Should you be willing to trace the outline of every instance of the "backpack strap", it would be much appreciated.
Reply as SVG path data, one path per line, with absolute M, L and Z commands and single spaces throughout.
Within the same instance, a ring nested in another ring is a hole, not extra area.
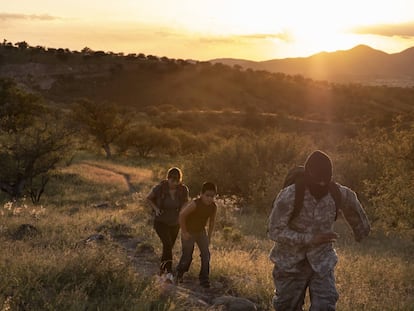
M 154 192 L 155 198 L 154 196 L 154 202 L 158 208 L 162 209 L 163 202 L 167 194 L 168 190 L 168 182 L 165 180 L 163 180 L 155 187 Z
M 335 221 L 336 221 L 339 213 L 339 211 L 342 207 L 342 195 L 339 186 L 336 182 L 332 181 L 331 181 L 329 185 L 329 192 L 331 195 L 335 203 L 336 209 Z
M 295 195 L 294 208 L 292 214 L 290 218 L 289 223 L 298 216 L 300 212 L 303 207 L 305 193 L 306 187 L 304 177 L 300 176 L 295 182 Z M 342 206 L 341 207 L 342 201 L 342 195 L 340 191 L 338 183 L 332 181 L 329 185 L 329 192 L 334 200 L 336 209 L 335 220 L 336 221 L 340 210 Z
M 306 188 L 304 176 L 298 176 L 295 181 L 295 193 L 294 208 L 292 214 L 290 218 L 289 223 L 295 218 L 299 215 L 300 212 L 303 207 L 305 192 Z

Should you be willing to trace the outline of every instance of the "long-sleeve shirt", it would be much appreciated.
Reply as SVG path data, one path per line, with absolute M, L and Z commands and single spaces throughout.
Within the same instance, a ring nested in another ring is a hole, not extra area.
M 274 202 L 272 211 L 269 218 L 269 237 L 276 242 L 270 253 L 270 259 L 277 265 L 278 269 L 287 272 L 299 272 L 297 265 L 306 258 L 314 271 L 323 275 L 334 268 L 338 259 L 332 243 L 327 243 L 316 245 L 310 244 L 314 234 L 328 232 L 332 232 L 336 216 L 336 207 L 332 196 L 328 194 L 318 201 L 306 189 L 302 208 L 296 218 L 290 219 L 294 208 L 295 194 L 295 185 L 291 185 L 281 190 Z M 356 240 L 359 241 L 370 233 L 370 225 L 367 217 L 354 191 L 344 186 L 338 185 L 342 196 L 341 211 L 345 219 L 352 229 Z

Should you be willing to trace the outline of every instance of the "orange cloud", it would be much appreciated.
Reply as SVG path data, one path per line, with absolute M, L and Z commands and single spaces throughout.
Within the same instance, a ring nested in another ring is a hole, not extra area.
M 412 22 L 403 23 L 397 24 L 386 24 L 358 27 L 352 30 L 355 32 L 361 34 L 370 34 L 391 37 L 395 36 L 406 37 L 414 37 L 414 21 Z
M 291 37 L 288 33 L 272 34 L 264 34 L 258 33 L 256 34 L 237 35 L 217 36 L 201 36 L 198 41 L 203 43 L 207 43 L 211 44 L 213 43 L 224 44 L 231 44 L 236 42 L 256 40 L 278 39 L 287 42 L 291 41 Z
M 46 14 L 37 15 L 35 14 L 25 14 L 5 13 L 0 13 L 0 20 L 4 21 L 9 20 L 36 20 L 47 21 L 61 19 L 58 17 L 53 16 Z

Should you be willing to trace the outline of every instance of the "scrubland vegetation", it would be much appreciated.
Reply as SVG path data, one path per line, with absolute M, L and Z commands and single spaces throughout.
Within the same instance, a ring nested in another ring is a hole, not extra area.
M 196 196 L 203 181 L 210 180 L 218 184 L 220 197 L 217 231 L 212 244 L 212 282 L 222 293 L 248 298 L 262 310 L 270 310 L 273 288 L 271 274 L 272 266 L 267 256 L 273 243 L 266 238 L 266 223 L 272 200 L 277 193 L 289 168 L 302 163 L 309 152 L 317 148 L 325 151 L 333 158 L 335 180 L 355 190 L 365 207 L 373 226 L 372 235 L 361 244 L 355 243 L 348 228 L 339 220 L 336 227 L 340 235 L 337 247 L 340 259 L 336 274 L 340 296 L 337 310 L 412 310 L 414 306 L 414 131 L 413 109 L 414 89 L 336 85 L 294 77 L 206 64 L 195 64 L 140 55 L 126 56 L 95 55 L 90 50 L 75 54 L 63 50 L 54 54 L 66 53 L 60 62 L 99 62 L 111 56 L 111 64 L 133 62 L 137 81 L 131 78 L 131 74 L 102 79 L 62 76 L 49 91 L 25 88 L 11 80 L 0 79 L 0 201 L 0 242 L 2 246 L 0 257 L 0 305 L 3 310 L 200 310 L 186 302 L 166 296 L 154 282 L 152 271 L 140 268 L 117 242 L 124 237 L 138 238 L 137 257 L 145 246 L 155 250 L 147 255 L 156 270 L 160 244 L 151 227 L 151 216 L 142 198 L 172 164 L 181 167 L 192 196 Z M 26 46 L 15 57 L 32 53 L 34 60 L 42 58 L 51 61 L 42 49 L 34 53 Z M 195 93 L 195 84 L 203 84 L 210 83 L 205 93 Z M 189 278 L 197 278 L 199 261 L 196 257 Z M 134 98 L 130 87 L 134 82 L 136 89 L 143 91 L 142 97 Z M 87 237 L 100 234 L 99 240 L 91 241 Z M 179 255 L 179 241 L 175 249 L 175 260 Z M 3 54 L 3 65 L 8 59 L 8 54 Z
M 62 196 L 45 194 L 43 205 L 36 205 L 22 200 L 11 203 L 5 203 L 1 210 L 1 275 L 0 300 L 3 310 L 115 310 L 202 310 L 177 300 L 166 297 L 154 280 L 154 276 L 136 268 L 116 241 L 117 237 L 124 236 L 136 237 L 155 249 L 155 254 L 148 255 L 153 266 L 153 272 L 157 271 L 157 260 L 161 250 L 159 242 L 149 223 L 150 215 L 143 205 L 140 194 L 126 194 L 124 189 L 113 190 L 121 182 L 102 175 L 75 162 L 71 165 L 78 174 L 61 173 L 59 190 L 72 189 L 77 191 L 66 192 L 64 200 L 69 203 L 59 204 Z M 338 231 L 341 237 L 336 245 L 340 259 L 336 273 L 340 298 L 337 310 L 411 310 L 413 305 L 413 239 L 396 232 L 385 234 L 383 230 L 376 228 L 371 236 L 361 244 L 355 244 L 349 230 L 342 222 L 338 221 Z M 219 200 L 220 212 L 215 236 L 212 245 L 212 285 L 220 287 L 229 295 L 245 297 L 256 303 L 260 310 L 270 310 L 270 301 L 273 289 L 271 274 L 272 267 L 267 256 L 272 244 L 266 237 L 266 214 L 257 212 L 239 212 L 233 199 Z M 189 277 L 196 283 L 200 259 L 196 256 Z M 102 234 L 105 238 L 101 241 L 85 242 L 93 234 Z M 149 176 L 140 190 L 145 193 L 153 180 Z M 22 224 L 31 224 L 36 230 L 22 230 Z M 179 255 L 179 241 L 174 252 L 175 260 Z M 134 167 L 137 179 L 141 173 Z M 103 201 L 109 206 L 99 208 Z

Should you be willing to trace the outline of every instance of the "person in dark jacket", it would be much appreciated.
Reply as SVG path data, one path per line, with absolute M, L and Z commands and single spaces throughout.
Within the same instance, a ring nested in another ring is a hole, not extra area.
M 182 184 L 182 173 L 180 169 L 176 167 L 171 167 L 167 173 L 167 179 L 162 181 L 151 190 L 146 199 L 153 210 L 155 215 L 154 220 L 154 228 L 162 243 L 162 253 L 160 267 L 160 275 L 166 274 L 166 279 L 173 282 L 173 274 L 172 267 L 173 255 L 172 251 L 179 231 L 178 216 L 183 206 L 188 202 L 189 196 L 189 191 L 186 185 Z
M 176 270 L 177 275 L 176 282 L 182 282 L 183 274 L 188 271 L 192 261 L 193 250 L 196 243 L 200 251 L 201 265 L 199 276 L 200 285 L 205 288 L 210 288 L 209 276 L 210 268 L 210 257 L 209 244 L 213 234 L 217 209 L 217 207 L 214 201 L 217 191 L 216 184 L 209 182 L 205 182 L 202 186 L 200 197 L 188 203 L 180 213 L 179 218 L 179 222 L 181 230 L 182 254 Z M 208 234 L 205 230 L 208 221 Z

